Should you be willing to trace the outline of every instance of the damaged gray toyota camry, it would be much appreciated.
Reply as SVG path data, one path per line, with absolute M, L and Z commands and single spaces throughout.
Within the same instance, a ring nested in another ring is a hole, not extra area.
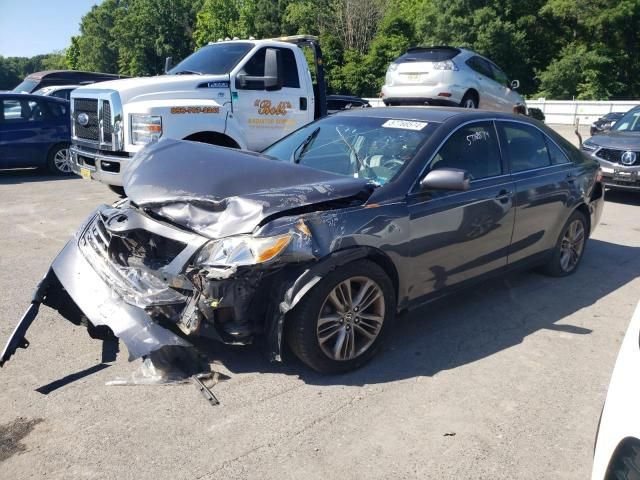
M 24 335 L 44 303 L 75 324 L 86 326 L 93 338 L 114 335 L 123 341 L 132 360 L 169 347 L 188 347 L 207 339 L 234 345 L 262 341 L 273 360 L 279 360 L 286 346 L 309 367 L 326 374 L 354 370 L 375 355 L 388 335 L 396 315 L 469 284 L 512 268 L 540 266 L 551 275 L 564 276 L 575 272 L 602 211 L 604 196 L 597 163 L 547 127 L 524 117 L 488 112 L 438 108 L 382 108 L 354 111 L 325 118 L 299 129 L 259 154 L 183 141 L 162 140 L 138 154 L 124 182 L 127 198 L 112 206 L 102 206 L 93 212 L 53 262 L 1 356 L 0 365 L 27 343 Z

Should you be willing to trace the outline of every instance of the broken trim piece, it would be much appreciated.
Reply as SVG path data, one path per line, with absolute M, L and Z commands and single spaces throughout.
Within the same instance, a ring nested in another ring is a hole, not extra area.
M 4 365 L 19 348 L 27 349 L 30 344 L 25 336 L 27 331 L 39 312 L 39 308 L 44 299 L 51 280 L 52 271 L 50 269 L 37 286 L 32 298 L 31 304 L 25 312 L 9 338 L 0 356 L 0 368 Z

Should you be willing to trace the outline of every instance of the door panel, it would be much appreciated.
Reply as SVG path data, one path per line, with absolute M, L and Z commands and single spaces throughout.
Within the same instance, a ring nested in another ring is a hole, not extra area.
M 575 186 L 571 179 L 572 163 L 552 164 L 546 136 L 535 127 L 515 122 L 497 121 L 503 152 L 508 159 L 515 185 L 516 196 L 515 226 L 508 261 L 513 263 L 552 248 L 555 244 L 559 230 L 570 211 L 571 198 L 576 198 Z
M 513 195 L 514 186 L 509 174 L 503 174 L 504 165 L 499 154 L 496 132 L 492 122 L 478 122 L 461 127 L 449 138 L 432 160 L 429 169 L 448 168 L 461 168 L 469 172 L 474 179 L 468 191 L 418 191 L 408 195 L 408 203 L 410 237 L 408 249 L 414 257 L 413 288 L 410 299 L 415 299 L 505 266 L 514 223 Z
M 248 82 L 247 86 L 241 87 L 236 80 L 232 80 L 232 91 L 234 110 L 234 117 L 244 132 L 248 148 L 257 151 L 262 150 L 287 134 L 297 129 L 307 123 L 309 118 L 313 116 L 313 104 L 310 98 L 306 96 L 305 80 L 301 74 L 295 54 L 291 49 L 279 48 L 281 55 L 284 74 L 284 83 L 282 89 L 268 91 L 256 82 Z M 240 66 L 239 72 L 251 76 L 264 76 L 264 61 L 266 48 L 262 48 L 255 53 L 245 64 Z

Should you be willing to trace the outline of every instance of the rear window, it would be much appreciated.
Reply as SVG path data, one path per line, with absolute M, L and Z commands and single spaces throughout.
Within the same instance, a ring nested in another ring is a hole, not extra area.
M 18 93 L 29 93 L 33 91 L 38 85 L 39 81 L 31 79 L 25 79 L 25 80 L 15 87 L 12 91 Z
M 438 62 L 452 59 L 453 58 L 460 53 L 460 50 L 455 48 L 417 48 L 413 49 L 410 49 L 400 57 L 393 62 L 395 63 L 418 62 Z

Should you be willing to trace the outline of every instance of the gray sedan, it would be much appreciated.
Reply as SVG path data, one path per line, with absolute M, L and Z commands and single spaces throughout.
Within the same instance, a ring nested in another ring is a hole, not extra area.
M 24 335 L 43 302 L 74 323 L 87 326 L 94 337 L 116 334 L 126 345 L 131 358 L 145 357 L 167 348 L 191 348 L 205 340 L 241 344 L 263 339 L 273 359 L 280 360 L 284 341 L 305 364 L 323 373 L 337 373 L 357 368 L 379 351 L 398 312 L 420 306 L 451 291 L 514 268 L 541 266 L 552 276 L 566 276 L 578 269 L 588 238 L 598 222 L 604 199 L 596 163 L 548 128 L 523 116 L 445 108 L 385 108 L 354 110 L 321 119 L 289 135 L 259 154 L 183 141 L 162 140 L 138 154 L 124 182 L 128 198 L 115 206 L 99 206 L 56 258 L 0 358 L 1 365 L 25 342 Z

